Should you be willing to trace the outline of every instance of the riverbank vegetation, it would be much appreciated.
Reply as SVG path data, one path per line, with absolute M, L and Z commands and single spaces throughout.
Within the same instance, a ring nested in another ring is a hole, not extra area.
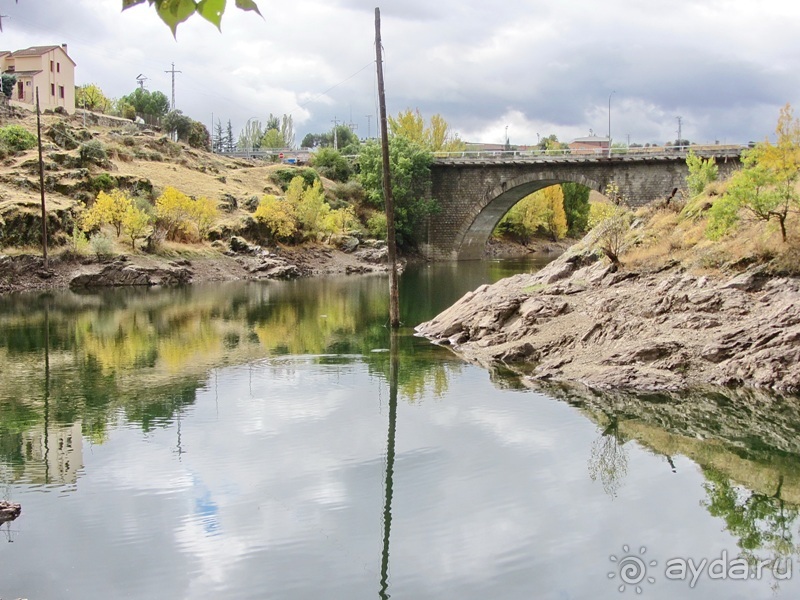
M 709 271 L 739 270 L 761 264 L 777 274 L 800 274 L 800 122 L 788 104 L 781 112 L 776 129 L 775 142 L 766 139 L 744 152 L 742 159 L 743 167 L 727 180 L 717 180 L 718 171 L 713 159 L 700 159 L 691 154 L 687 160 L 689 171 L 686 190 L 673 200 L 631 211 L 621 211 L 604 219 L 606 229 L 614 219 L 628 219 L 630 224 L 619 243 L 620 261 L 633 269 L 658 267 L 670 262 L 679 262 L 688 268 Z M 601 231 L 596 237 L 598 245 L 604 243 Z

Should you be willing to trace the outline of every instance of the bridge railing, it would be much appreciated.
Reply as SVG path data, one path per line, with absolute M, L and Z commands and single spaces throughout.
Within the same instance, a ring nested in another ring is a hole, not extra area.
M 434 152 L 434 158 L 441 160 L 451 160 L 455 159 L 468 160 L 496 160 L 500 161 L 515 160 L 540 160 L 544 161 L 570 158 L 585 159 L 598 159 L 619 157 L 646 158 L 668 158 L 685 157 L 690 149 L 702 157 L 738 157 L 748 146 L 738 145 L 694 145 L 690 146 L 667 146 L 611 148 L 610 153 L 608 148 L 581 148 L 544 150 L 540 149 L 516 150 L 469 150 L 454 152 Z

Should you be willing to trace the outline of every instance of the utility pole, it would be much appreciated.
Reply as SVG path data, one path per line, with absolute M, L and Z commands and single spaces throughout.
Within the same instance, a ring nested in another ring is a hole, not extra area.
M 148 79 L 145 75 L 141 74 L 139 74 L 136 78 L 136 80 L 139 85 L 140 89 L 144 90 L 144 82 Z
M 337 133 L 338 125 L 338 120 L 336 115 L 332 121 L 334 123 L 334 127 L 333 131 L 334 135 L 334 150 L 338 150 L 338 131 Z
M 683 142 L 682 141 L 682 116 L 677 116 L 676 118 L 678 123 L 678 127 L 677 132 L 678 137 L 677 142 L 678 146 L 681 146 Z
M 39 166 L 41 201 L 41 213 L 42 223 L 41 227 L 42 233 L 42 243 L 44 267 L 47 270 L 49 266 L 48 255 L 47 230 L 45 196 L 44 177 L 43 152 L 41 134 L 40 105 L 39 102 L 39 91 L 37 86 L 35 91 L 36 97 L 37 130 L 38 144 Z
M 165 71 L 165 73 L 171 73 L 172 83 L 171 92 L 172 90 L 171 103 L 171 110 L 176 110 L 175 101 L 175 73 L 183 73 L 180 71 L 176 71 L 174 63 L 173 61 L 171 71 Z
M 365 115 L 367 119 L 368 122 L 367 139 L 371 139 L 371 121 L 372 115 Z
M 375 7 L 375 40 L 379 99 L 382 160 L 383 187 L 387 225 L 387 239 L 389 266 L 390 300 L 390 327 L 397 330 L 400 324 L 399 313 L 399 300 L 398 281 L 396 265 L 397 260 L 396 237 L 394 215 L 394 205 L 392 196 L 388 130 L 382 60 L 382 48 L 380 28 L 380 9 Z
M 611 125 L 611 98 L 615 91 L 614 89 L 609 95 L 608 102 L 608 156 L 610 157 L 612 152 Z

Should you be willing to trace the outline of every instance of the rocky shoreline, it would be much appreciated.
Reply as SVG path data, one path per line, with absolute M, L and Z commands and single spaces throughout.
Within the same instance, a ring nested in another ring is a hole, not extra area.
M 464 358 L 486 366 L 506 364 L 532 382 L 576 381 L 594 389 L 679 390 L 702 385 L 744 386 L 770 389 L 794 394 L 800 392 L 800 278 L 768 276 L 762 266 L 729 277 L 693 274 L 674 262 L 653 273 L 617 269 L 581 247 L 571 250 L 537 273 L 517 275 L 470 292 L 432 320 L 417 326 L 418 334 L 452 348 Z
M 386 243 L 377 242 L 366 243 L 347 251 L 323 245 L 266 249 L 234 236 L 228 249 L 203 255 L 174 257 L 146 254 L 122 255 L 103 260 L 93 257 L 85 257 L 63 254 L 51 258 L 46 269 L 41 256 L 23 254 L 12 256 L 0 255 L 0 294 L 61 289 L 173 285 L 219 281 L 287 279 L 315 276 L 345 274 L 379 273 L 388 271 Z

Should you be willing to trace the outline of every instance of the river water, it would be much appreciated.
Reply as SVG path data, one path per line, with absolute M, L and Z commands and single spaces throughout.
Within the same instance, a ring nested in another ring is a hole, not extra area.
M 393 339 L 387 329 L 387 278 L 378 275 L 264 283 L 231 283 L 180 288 L 0 297 L 0 499 L 22 503 L 22 516 L 0 526 L 0 598 L 104 600 L 110 598 L 440 599 L 616 598 L 643 595 L 649 598 L 797 598 L 800 588 L 796 572 L 800 494 L 800 421 L 797 398 L 707 389 L 684 395 L 599 394 L 566 385 L 535 392 L 502 368 L 489 372 L 413 335 L 413 328 L 477 286 L 542 264 L 526 260 L 412 267 L 401 278 L 403 330 Z

